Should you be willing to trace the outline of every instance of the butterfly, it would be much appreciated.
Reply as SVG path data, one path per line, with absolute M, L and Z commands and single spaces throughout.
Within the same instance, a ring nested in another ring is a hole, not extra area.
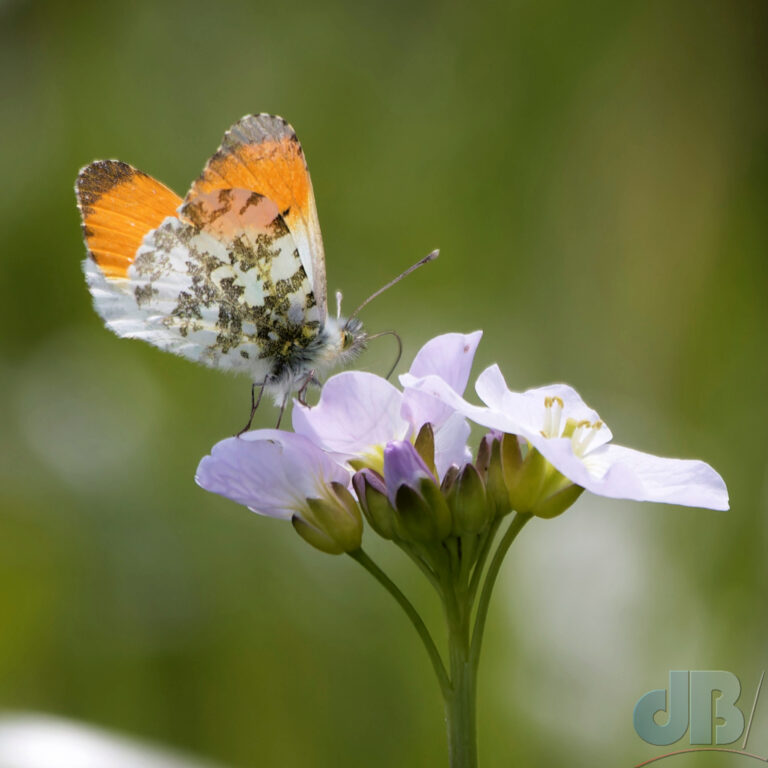
M 292 127 L 282 117 L 262 114 L 244 116 L 225 133 L 223 141 L 183 200 L 157 180 L 121 161 L 96 161 L 80 170 L 75 187 L 88 256 L 82 264 L 95 309 L 109 329 L 119 336 L 138 339 L 207 366 L 249 374 L 253 382 L 251 420 L 265 390 L 283 410 L 289 393 L 298 389 L 300 402 L 309 385 L 317 383 L 320 374 L 359 355 L 370 340 L 356 314 L 378 291 L 347 318 L 329 316 L 324 251 L 313 190 L 303 150 Z M 438 254 L 433 252 L 386 287 Z

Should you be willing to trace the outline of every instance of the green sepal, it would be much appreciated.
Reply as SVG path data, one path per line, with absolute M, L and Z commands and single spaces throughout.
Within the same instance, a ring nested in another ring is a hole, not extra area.
M 505 477 L 510 476 L 520 471 L 523 463 L 523 459 L 519 436 L 504 433 L 501 442 L 501 455 L 502 465 Z
M 569 485 L 539 501 L 535 504 L 531 512 L 536 516 L 545 519 L 551 519 L 561 514 L 569 508 L 579 497 L 585 488 L 572 484 L 569 480 Z
M 501 441 L 495 438 L 490 444 L 490 455 L 487 466 L 485 479 L 488 503 L 493 506 L 495 517 L 502 517 L 511 511 L 509 491 L 505 479 L 502 465 L 501 448 Z
M 332 497 L 328 499 L 306 498 L 307 510 L 301 518 L 311 528 L 316 530 L 336 544 L 339 552 L 349 552 L 360 548 L 362 540 L 362 518 L 357 504 L 348 490 L 338 483 L 331 483 Z M 299 531 L 302 536 L 312 543 L 314 542 Z M 322 550 L 331 552 L 328 548 Z
M 534 447 L 530 446 L 525 458 L 518 464 L 512 452 L 512 459 L 504 468 L 504 476 L 508 488 L 511 507 L 521 514 L 530 514 L 533 507 L 539 500 L 550 465 L 546 460 Z
M 437 472 L 435 462 L 435 453 L 434 432 L 431 424 L 427 421 L 421 428 L 414 442 L 414 448 L 425 463 L 433 475 L 437 478 Z
M 341 554 L 345 552 L 344 548 L 338 545 L 339 544 L 321 530 L 310 524 L 297 515 L 294 515 L 291 520 L 293 526 L 297 533 L 312 546 L 321 551 L 328 554 Z

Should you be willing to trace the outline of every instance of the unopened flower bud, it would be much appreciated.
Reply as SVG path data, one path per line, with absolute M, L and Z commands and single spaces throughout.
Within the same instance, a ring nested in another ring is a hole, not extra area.
M 441 485 L 441 490 L 446 497 L 450 492 L 459 476 L 460 472 L 459 466 L 451 465 L 445 472 Z
M 488 522 L 493 512 L 487 501 L 485 488 L 479 472 L 473 464 L 467 464 L 463 469 L 449 495 L 448 500 L 453 519 L 453 535 L 460 536 L 478 533 Z
M 489 465 L 491 461 L 492 451 L 494 442 L 500 441 L 503 433 L 493 430 L 483 436 L 479 444 L 475 462 L 475 466 L 484 482 L 487 476 Z
M 353 479 L 353 484 L 365 517 L 372 529 L 382 538 L 390 540 L 396 537 L 396 527 L 395 513 L 389 501 L 383 479 L 379 475 L 368 469 L 356 473 Z
M 329 487 L 329 495 L 325 498 L 306 498 L 306 507 L 300 515 L 296 514 L 291 519 L 296 532 L 315 548 L 330 554 L 338 554 L 355 551 L 360 548 L 362 539 L 362 520 L 359 508 L 354 498 L 343 484 L 332 482 Z

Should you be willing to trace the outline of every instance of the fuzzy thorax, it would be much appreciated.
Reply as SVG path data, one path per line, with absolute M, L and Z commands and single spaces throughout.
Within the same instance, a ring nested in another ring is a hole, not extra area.
M 276 405 L 281 406 L 292 392 L 304 390 L 309 386 L 318 386 L 325 374 L 334 368 L 349 363 L 360 355 L 367 345 L 368 336 L 363 329 L 361 321 L 355 317 L 346 320 L 340 317 L 329 317 L 320 333 L 306 347 L 295 349 L 290 357 L 278 360 L 264 383 L 266 390 L 274 399 Z

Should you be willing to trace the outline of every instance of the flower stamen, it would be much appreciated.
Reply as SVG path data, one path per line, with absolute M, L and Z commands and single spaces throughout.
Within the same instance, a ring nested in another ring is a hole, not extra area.
M 582 420 L 576 424 L 571 437 L 573 451 L 576 456 L 583 457 L 587 452 L 589 447 L 598 431 L 603 427 L 602 421 L 591 422 L 587 420 Z
M 544 427 L 541 432 L 542 436 L 549 438 L 561 436 L 561 420 L 564 407 L 564 402 L 560 397 L 556 396 L 553 397 L 549 396 L 545 398 L 545 407 L 546 409 L 544 421 Z

